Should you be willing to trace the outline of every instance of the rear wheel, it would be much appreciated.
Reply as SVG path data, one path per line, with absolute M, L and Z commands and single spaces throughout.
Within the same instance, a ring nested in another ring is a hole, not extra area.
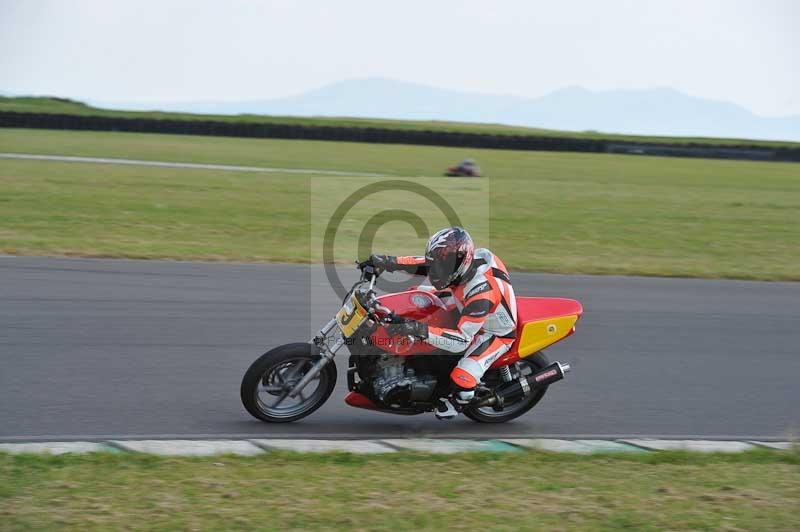
M 240 392 L 242 402 L 248 412 L 255 417 L 265 422 L 289 422 L 298 420 L 310 414 L 323 405 L 334 389 L 337 375 L 336 366 L 333 360 L 324 366 L 319 374 L 311 380 L 299 394 L 292 399 L 288 394 L 320 358 L 315 347 L 307 343 L 294 343 L 278 347 L 264 354 L 252 364 L 243 377 Z
M 488 423 L 503 423 L 516 418 L 526 413 L 539 403 L 548 388 L 545 387 L 512 403 L 505 404 L 503 410 L 497 411 L 490 406 L 482 407 L 466 407 L 463 412 L 467 417 L 477 422 Z M 538 352 L 531 356 L 521 359 L 511 368 L 513 377 L 517 378 L 521 374 L 527 376 L 537 372 L 551 364 L 544 352 Z M 486 372 L 483 381 L 492 388 L 502 383 L 499 370 L 493 369 Z

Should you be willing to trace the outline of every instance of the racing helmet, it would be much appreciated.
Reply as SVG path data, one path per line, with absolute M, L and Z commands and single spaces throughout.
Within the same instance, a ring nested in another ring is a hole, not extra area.
M 451 227 L 440 230 L 431 237 L 426 246 L 425 257 L 429 280 L 436 289 L 440 290 L 458 283 L 461 278 L 469 269 L 472 264 L 474 252 L 474 244 L 468 232 L 460 227 Z

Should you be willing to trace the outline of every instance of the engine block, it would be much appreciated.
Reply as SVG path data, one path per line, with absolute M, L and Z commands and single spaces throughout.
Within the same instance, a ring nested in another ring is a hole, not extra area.
M 415 370 L 407 366 L 401 357 L 389 356 L 377 362 L 376 375 L 373 381 L 373 390 L 376 399 L 389 407 L 400 408 L 409 406 L 410 403 L 430 401 L 437 383 L 436 377 L 431 375 L 423 375 L 417 376 Z

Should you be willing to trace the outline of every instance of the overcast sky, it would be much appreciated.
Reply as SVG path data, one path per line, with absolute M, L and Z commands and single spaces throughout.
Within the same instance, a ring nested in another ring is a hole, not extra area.
M 370 0 L 296 1 L 195 0 L 0 0 L 0 92 L 15 94 L 47 94 L 98 101 L 169 101 L 262 99 L 299 93 L 331 82 L 349 78 L 386 77 L 454 89 L 535 97 L 565 86 L 578 85 L 591 89 L 672 87 L 695 96 L 731 101 L 765 116 L 800 114 L 800 3 L 791 0 L 547 1 L 405 0 L 401 2 Z

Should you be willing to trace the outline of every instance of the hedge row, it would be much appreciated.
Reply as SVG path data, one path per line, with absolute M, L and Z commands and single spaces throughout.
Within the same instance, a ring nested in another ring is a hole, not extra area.
M 157 133 L 258 138 L 271 138 L 401 144 L 480 148 L 574 152 L 617 153 L 670 156 L 783 161 L 800 161 L 800 148 L 773 148 L 754 146 L 723 146 L 697 143 L 677 144 L 635 143 L 604 140 L 526 135 L 503 135 L 362 127 L 313 126 L 287 124 L 180 120 L 112 117 L 38 113 L 0 112 L 0 127 Z

